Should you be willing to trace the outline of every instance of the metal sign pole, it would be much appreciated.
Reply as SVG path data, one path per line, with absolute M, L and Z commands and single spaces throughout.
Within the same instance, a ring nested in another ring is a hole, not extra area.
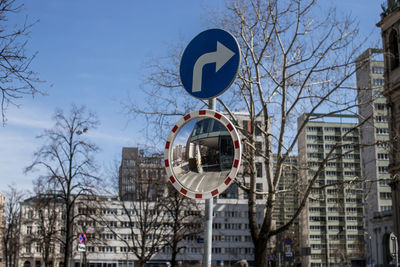
M 213 212 L 213 198 L 210 198 L 205 200 L 205 231 L 204 235 L 205 237 L 204 248 L 203 267 L 211 267 L 212 244 L 212 234 Z M 216 102 L 215 98 L 211 98 L 210 100 L 209 98 L 209 104 L 208 108 L 211 110 L 215 111 L 216 109 Z
M 398 265 L 398 255 L 399 257 L 398 253 L 399 255 L 398 250 L 398 241 L 396 236 L 395 243 L 395 267 L 399 266 Z

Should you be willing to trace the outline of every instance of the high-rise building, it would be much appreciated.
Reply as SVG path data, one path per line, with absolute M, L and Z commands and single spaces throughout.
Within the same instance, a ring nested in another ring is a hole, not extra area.
M 364 186 L 365 239 L 367 259 L 367 264 L 373 266 L 377 264 L 389 264 L 390 259 L 388 246 L 390 233 L 393 231 L 391 189 L 389 185 L 390 180 L 390 176 L 388 172 L 389 160 L 389 140 L 388 117 L 388 111 L 386 103 L 386 99 L 383 95 L 384 85 L 384 66 L 382 49 L 368 49 L 357 58 L 357 86 L 359 109 L 359 114 L 361 147 L 362 175 L 367 181 Z
M 278 193 L 273 212 L 273 218 L 275 221 L 277 229 L 287 223 L 292 219 L 298 207 L 298 181 L 299 183 L 298 171 L 297 156 L 291 156 L 284 162 L 282 177 L 277 188 L 276 189 L 285 193 Z M 299 219 L 297 218 L 287 231 L 278 234 L 276 240 L 276 257 L 292 261 L 296 263 L 300 263 L 300 256 L 299 223 Z
M 388 112 L 390 144 L 390 157 L 389 172 L 391 175 L 391 182 L 393 206 L 392 211 L 394 231 L 399 240 L 400 238 L 400 154 L 400 55 L 399 45 L 400 23 L 400 2 L 397 0 L 388 0 L 386 6 L 382 5 L 385 9 L 381 15 L 381 21 L 377 24 L 381 29 L 382 40 L 384 53 L 385 70 L 384 74 L 385 80 L 385 87 L 384 94 L 387 100 Z M 400 252 L 399 248 L 398 255 Z
M 314 177 L 318 177 L 310 193 L 307 203 L 300 216 L 301 242 L 301 249 L 310 250 L 310 255 L 303 257 L 303 266 L 319 267 L 326 266 L 340 266 L 348 264 L 360 264 L 364 258 L 363 195 L 362 184 L 349 182 L 361 176 L 359 142 L 359 134 L 356 123 L 357 117 L 349 115 L 334 115 L 330 117 L 324 114 L 323 119 L 318 119 L 321 114 L 315 114 L 300 133 L 298 145 L 298 155 L 299 175 L 305 185 Z M 298 125 L 302 125 L 306 117 L 306 113 L 298 118 Z

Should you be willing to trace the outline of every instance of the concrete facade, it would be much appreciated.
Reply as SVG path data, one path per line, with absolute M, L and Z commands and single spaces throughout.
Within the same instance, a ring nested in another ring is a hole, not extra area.
M 78 266 L 80 262 L 85 260 L 90 267 L 114 267 L 137 266 L 138 261 L 127 245 L 125 240 L 131 237 L 130 227 L 126 227 L 127 218 L 125 210 L 116 197 L 99 197 L 91 203 L 85 200 L 83 204 L 78 203 L 75 209 L 75 214 L 82 213 L 80 206 L 84 207 L 93 206 L 92 211 L 100 219 L 96 222 L 83 217 L 79 219 L 74 227 L 74 236 L 78 237 L 79 233 L 85 233 L 87 237 L 87 252 L 83 253 L 77 251 L 78 238 L 74 239 L 71 260 L 71 267 Z M 240 260 L 246 260 L 251 263 L 254 255 L 254 251 L 249 229 L 247 215 L 247 205 L 243 205 L 236 199 L 215 199 L 213 227 L 213 234 L 212 263 L 219 265 L 224 264 L 231 265 Z M 28 240 L 39 231 L 39 214 L 35 207 L 35 199 L 29 199 L 21 203 L 21 232 L 20 239 L 21 247 L 18 259 L 18 266 L 23 267 L 43 266 L 42 249 L 39 244 Z M 188 246 L 178 255 L 178 259 L 184 266 L 201 263 L 203 258 L 203 234 L 186 238 L 184 242 Z M 56 267 L 63 266 L 62 246 L 55 241 L 51 250 L 51 261 Z M 170 249 L 166 247 L 149 261 L 149 265 L 166 265 L 170 258 Z M 58 229 L 62 229 L 62 211 L 59 209 L 58 224 Z M 104 224 L 113 225 L 112 231 Z M 204 203 L 200 203 L 200 209 L 204 209 Z M 261 205 L 258 212 L 262 214 L 263 210 Z
M 352 184 L 348 182 L 360 176 L 361 172 L 359 142 L 359 134 L 355 123 L 351 123 L 357 117 L 349 116 L 336 116 L 328 118 L 326 122 L 314 117 L 301 132 L 298 145 L 299 159 L 299 175 L 305 184 L 316 175 L 315 189 L 311 189 L 308 201 L 300 216 L 301 242 L 301 248 L 309 248 L 310 255 L 303 255 L 303 266 L 320 267 L 324 266 L 361 265 L 365 256 L 364 249 L 363 204 L 362 186 L 360 183 Z M 306 113 L 298 118 L 298 126 L 305 120 Z M 337 184 L 337 186 L 325 186 L 331 184 Z M 318 175 L 321 164 L 323 166 Z M 321 163 L 328 158 L 325 164 Z
M 388 117 L 388 111 L 386 103 L 386 99 L 383 95 L 384 85 L 384 66 L 382 50 L 372 49 L 368 49 L 358 57 L 357 80 L 359 111 L 360 132 L 361 144 L 362 176 L 369 181 L 364 185 L 364 197 L 365 201 L 364 205 L 365 223 L 365 240 L 367 256 L 367 263 L 369 266 L 384 265 L 391 263 L 388 257 L 388 247 L 382 245 L 387 237 L 393 230 L 393 225 L 391 224 L 392 212 L 392 204 L 390 182 L 390 175 L 388 171 L 389 161 L 389 140 Z
M 391 183 L 393 204 L 393 213 L 394 232 L 399 240 L 400 234 L 400 163 L 400 56 L 399 58 L 400 52 L 399 48 L 400 42 L 399 36 L 400 32 L 400 2 L 397 0 L 388 0 L 383 12 L 381 15 L 381 20 L 377 26 L 381 28 L 382 41 L 384 53 L 385 71 L 384 75 L 385 79 L 385 87 L 384 94 L 387 100 L 387 104 L 389 109 L 388 114 L 391 145 L 390 150 L 390 161 L 389 170 L 392 179 Z
M 295 212 L 298 207 L 298 196 L 296 192 L 297 191 L 292 189 L 295 188 L 299 178 L 298 173 L 298 165 L 296 156 L 291 156 L 286 161 L 283 170 L 283 174 L 278 186 L 277 190 L 290 190 L 293 192 L 282 193 L 277 195 L 276 204 L 273 211 L 273 218 L 276 223 L 276 227 L 282 226 L 293 218 Z M 301 246 L 299 236 L 300 232 L 299 225 L 299 219 L 296 219 L 290 228 L 286 231 L 277 235 L 276 240 L 276 257 L 281 259 L 281 263 L 285 260 L 288 262 L 300 263 L 301 249 L 300 251 Z

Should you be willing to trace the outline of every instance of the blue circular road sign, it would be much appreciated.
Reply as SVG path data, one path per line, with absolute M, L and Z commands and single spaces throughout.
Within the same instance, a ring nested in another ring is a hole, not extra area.
M 202 99 L 207 99 L 218 96 L 228 89 L 236 77 L 240 63 L 240 49 L 236 39 L 229 33 L 220 29 L 210 29 L 200 33 L 187 46 L 182 56 L 180 67 L 180 77 L 185 90 L 194 97 Z
M 79 241 L 81 244 L 85 244 L 87 240 L 87 239 L 86 235 L 82 233 L 82 234 L 79 235 Z

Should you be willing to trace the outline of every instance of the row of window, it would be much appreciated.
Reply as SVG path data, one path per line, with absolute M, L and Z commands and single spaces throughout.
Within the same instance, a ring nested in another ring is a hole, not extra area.
M 346 235 L 342 234 L 337 234 L 339 235 L 328 235 L 328 238 L 331 240 L 342 240 L 346 239 Z M 360 239 L 363 238 L 363 235 L 359 235 L 349 234 L 348 236 L 347 234 L 347 239 L 350 240 Z M 313 240 L 317 240 L 322 239 L 323 236 L 322 235 L 318 235 L 312 234 L 311 236 L 310 234 L 310 239 Z
M 337 127 L 324 127 L 324 131 L 329 132 L 351 132 L 358 133 L 358 131 L 356 128 L 342 127 L 343 128 Z M 323 128 L 319 126 L 308 126 L 307 129 L 308 132 L 321 132 Z
M 327 135 L 323 136 L 317 135 L 307 135 L 307 140 L 318 141 L 326 140 L 327 141 L 340 141 L 340 140 L 348 142 L 352 142 L 357 143 L 359 140 L 359 138 L 355 136 L 341 136 Z
M 376 134 L 381 135 L 388 135 L 389 133 L 389 129 L 387 128 L 376 128 Z
M 213 229 L 229 229 L 234 230 L 249 229 L 249 224 L 233 223 L 213 223 Z
M 372 73 L 377 74 L 384 74 L 384 67 L 372 67 Z
M 325 167 L 334 168 L 357 168 L 355 169 L 360 168 L 360 163 L 350 162 L 345 162 L 341 163 L 337 162 L 327 162 L 325 165 Z M 321 163 L 319 162 L 309 161 L 308 164 L 309 167 L 319 167 Z
M 362 213 L 363 211 L 364 210 L 360 207 L 347 207 L 346 210 L 346 212 L 351 213 Z M 325 207 L 310 207 L 309 210 L 311 212 L 325 212 Z M 340 209 L 337 207 L 328 207 L 328 212 L 343 212 L 344 210 L 345 209 Z
M 310 216 L 309 219 L 311 221 L 318 222 L 322 221 L 325 222 L 326 220 L 329 221 L 339 221 L 341 222 L 345 220 L 345 217 L 343 216 L 328 216 L 327 218 L 324 216 Z M 362 221 L 362 216 L 347 216 L 346 219 L 348 221 Z
M 385 84 L 385 80 L 383 79 L 373 79 L 372 83 L 374 87 L 375 86 L 383 86 Z
M 251 236 L 249 235 L 213 235 L 212 238 L 213 241 L 230 242 L 252 242 Z

